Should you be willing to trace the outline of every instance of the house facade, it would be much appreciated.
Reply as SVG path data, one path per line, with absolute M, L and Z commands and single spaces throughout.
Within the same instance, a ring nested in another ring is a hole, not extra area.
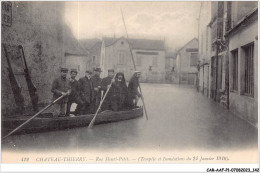
M 103 69 L 103 76 L 107 75 L 107 69 L 113 69 L 117 72 L 123 72 L 127 81 L 129 81 L 135 70 L 133 63 L 133 59 L 136 66 L 136 70 L 141 71 L 142 73 L 141 78 L 141 82 L 163 82 L 165 79 L 165 56 L 164 41 L 158 40 L 134 39 L 127 39 L 123 37 L 117 39 L 115 38 L 106 38 L 108 37 L 102 39 L 100 67 Z
M 184 84 L 195 85 L 196 83 L 197 76 L 198 72 L 197 63 L 198 65 L 198 40 L 199 39 L 195 38 L 190 41 L 177 52 L 176 63 L 177 68 L 176 71 L 178 75 L 178 83 L 180 84 Z
M 200 34 L 199 55 L 200 59 L 200 91 L 205 94 L 206 89 L 205 84 L 209 87 L 209 95 L 207 91 L 207 96 L 229 109 L 240 117 L 256 127 L 258 126 L 257 111 L 258 77 L 257 73 L 258 65 L 258 25 L 258 2 L 254 1 L 230 1 L 226 2 L 222 1 L 211 2 L 211 19 L 208 25 L 202 25 L 199 32 Z M 208 64 L 208 70 L 206 70 Z
M 231 29 L 227 31 L 226 36 L 228 42 L 229 50 L 229 106 L 230 110 L 256 127 L 258 127 L 258 60 L 258 13 L 257 2 L 232 2 L 231 11 L 231 16 L 232 24 Z

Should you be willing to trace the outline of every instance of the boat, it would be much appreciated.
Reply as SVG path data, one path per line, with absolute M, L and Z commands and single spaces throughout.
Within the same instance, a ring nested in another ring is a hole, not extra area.
M 84 127 L 88 126 L 95 114 L 80 115 L 72 117 L 68 116 L 62 117 L 53 117 L 48 114 L 42 114 L 37 117 L 31 120 L 31 121 L 16 132 L 13 134 L 19 134 L 36 133 L 49 131 L 62 130 L 79 127 Z M 121 121 L 137 118 L 143 116 L 143 108 L 141 107 L 129 110 L 115 112 L 113 111 L 104 111 L 100 113 L 96 116 L 95 123 L 95 125 Z M 2 118 L 2 135 L 8 133 L 16 128 L 30 118 L 29 116 L 17 116 L 19 117 Z

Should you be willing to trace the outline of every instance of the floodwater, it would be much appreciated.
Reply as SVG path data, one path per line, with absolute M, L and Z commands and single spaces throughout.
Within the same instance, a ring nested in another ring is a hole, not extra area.
M 7 138 L 2 142 L 2 149 L 16 151 L 63 151 L 76 149 L 107 151 L 121 150 L 128 149 L 153 149 L 151 150 L 170 149 L 187 150 L 191 148 L 206 150 L 226 150 L 253 149 L 257 148 L 257 139 L 258 133 L 256 129 L 243 120 L 237 117 L 200 93 L 197 93 L 194 88 L 188 86 L 165 84 L 141 84 L 148 114 L 149 121 L 145 119 L 145 114 L 142 118 L 113 123 L 94 126 L 92 130 L 85 127 L 59 131 L 21 135 L 14 135 Z

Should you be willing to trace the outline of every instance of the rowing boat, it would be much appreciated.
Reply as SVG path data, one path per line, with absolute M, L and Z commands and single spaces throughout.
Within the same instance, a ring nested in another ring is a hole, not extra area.
M 24 126 L 18 131 L 15 134 L 33 133 L 51 131 L 68 129 L 77 127 L 81 127 L 88 126 L 94 116 L 94 114 L 88 114 L 86 115 L 81 115 L 72 117 L 68 116 L 64 117 L 40 116 L 35 118 L 29 123 Z M 113 112 L 115 111 L 106 111 L 99 113 L 97 117 L 96 118 L 95 124 L 102 124 L 121 121 L 137 118 L 143 116 L 143 108 L 135 108 L 135 109 L 123 111 Z M 2 121 L 2 133 L 7 133 L 11 131 L 24 122 L 28 119 L 28 116 L 19 116 L 21 117 L 3 118 Z

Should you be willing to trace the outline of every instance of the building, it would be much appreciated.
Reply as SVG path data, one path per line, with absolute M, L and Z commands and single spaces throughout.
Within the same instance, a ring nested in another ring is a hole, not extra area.
M 228 45 L 229 63 L 229 109 L 237 115 L 244 119 L 256 127 L 258 127 L 258 6 L 257 8 L 258 2 L 239 2 L 232 1 L 229 8 L 228 15 L 230 21 L 228 27 L 226 34 L 226 41 Z
M 205 94 L 206 90 L 208 96 L 217 102 L 219 102 L 240 117 L 256 127 L 258 126 L 257 111 L 258 77 L 257 72 L 258 56 L 257 58 L 258 50 L 258 7 L 257 9 L 258 2 L 254 1 L 230 1 L 226 2 L 225 1 L 211 2 L 211 18 L 208 25 L 203 24 L 200 28 L 199 32 L 200 36 L 199 52 L 200 62 L 200 91 Z M 203 15 L 207 17 L 208 12 Z M 205 83 L 207 87 L 205 89 Z
M 59 70 L 60 66 L 65 66 L 68 59 L 80 56 L 88 57 L 88 51 L 82 50 L 77 41 L 72 34 L 69 28 L 63 20 L 63 16 L 65 7 L 65 2 L 13 2 L 1 1 L 2 11 L 1 39 L 2 43 L 8 45 L 8 51 L 14 53 L 9 56 L 11 60 L 11 64 L 13 69 L 16 74 L 22 74 L 24 68 L 18 55 L 15 51 L 11 51 L 9 48 L 17 48 L 19 44 L 23 46 L 25 56 L 31 77 L 34 84 L 36 86 L 39 97 L 39 104 L 42 105 L 49 103 L 52 98 L 51 85 L 54 78 L 60 75 Z M 2 49 L 1 54 L 2 58 L 1 69 L 1 87 L 2 99 L 1 106 L 3 115 L 10 114 L 15 110 L 16 106 L 9 78 L 8 66 L 3 49 Z M 16 79 L 20 85 L 22 90 L 22 94 L 25 100 L 25 104 L 26 108 L 30 109 L 31 103 L 25 80 L 24 75 L 15 75 Z
M 69 28 L 65 28 L 67 29 L 64 29 L 64 40 L 68 40 L 69 41 L 65 41 L 64 46 L 65 50 L 64 55 L 64 61 L 63 63 L 67 68 L 72 69 L 72 68 L 77 69 L 78 73 L 79 74 L 75 77 L 78 79 L 81 77 L 85 76 L 85 71 L 90 68 L 92 64 L 91 63 L 90 53 L 89 50 L 85 49 L 81 43 L 76 39 L 74 37 L 70 29 Z
M 165 79 L 165 48 L 164 41 L 160 40 L 136 39 L 127 39 L 123 37 L 119 38 L 111 38 L 105 37 L 102 39 L 101 54 L 101 58 L 100 65 L 103 70 L 103 76 L 107 76 L 107 69 L 115 69 L 116 72 L 124 72 L 126 80 L 130 80 L 130 79 L 133 74 L 135 70 L 133 64 L 133 59 L 137 70 L 142 72 L 141 82 L 163 82 Z
M 178 83 L 181 84 L 186 84 L 195 85 L 198 71 L 197 67 L 198 61 L 198 39 L 196 38 L 194 38 L 177 51 L 176 63 L 177 69 L 176 69 L 178 76 Z
M 210 74 L 211 68 L 210 64 L 211 60 L 211 45 L 212 47 L 211 40 L 211 29 L 208 25 L 211 19 L 211 8 L 211 2 L 201 2 L 201 6 L 200 11 L 198 23 L 199 31 L 198 33 L 199 37 L 198 36 L 199 44 L 199 72 L 198 76 L 199 80 L 199 91 L 206 96 L 209 97 L 210 93 L 210 89 L 211 85 L 210 86 L 211 76 Z
M 167 51 L 166 53 L 165 60 L 165 78 L 166 82 L 171 83 L 178 83 L 178 73 L 176 61 L 176 56 L 177 56 L 176 52 L 171 51 Z
M 93 39 L 87 39 L 79 40 L 79 41 L 83 48 L 89 51 L 89 65 L 88 70 L 94 71 L 92 70 L 96 67 L 100 67 L 100 59 L 101 51 L 102 41 L 99 39 L 95 38 Z

